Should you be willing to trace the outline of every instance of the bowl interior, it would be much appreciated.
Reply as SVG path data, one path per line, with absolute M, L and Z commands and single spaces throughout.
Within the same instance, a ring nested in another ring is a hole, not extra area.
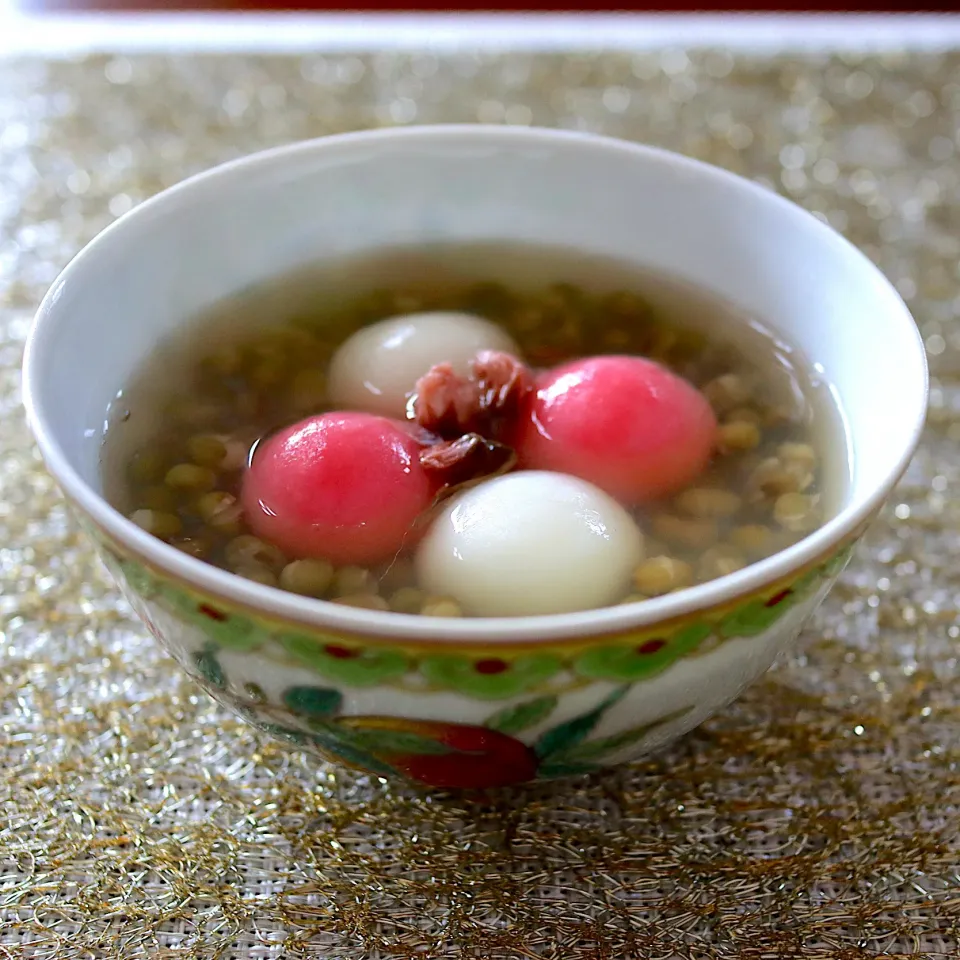
M 53 287 L 40 310 L 25 363 L 25 394 L 44 454 L 63 485 L 87 507 L 111 513 L 94 495 L 101 490 L 100 449 L 106 408 L 161 338 L 223 298 L 310 262 L 407 244 L 505 241 L 569 247 L 642 265 L 693 283 L 752 313 L 799 347 L 834 390 L 849 439 L 853 475 L 840 516 L 788 553 L 787 567 L 824 548 L 872 511 L 904 467 L 923 419 L 926 377 L 923 350 L 908 311 L 889 283 L 865 257 L 813 217 L 763 189 L 721 171 L 659 151 L 594 137 L 533 130 L 446 127 L 349 135 L 268 152 L 187 181 L 123 217 L 78 256 Z M 121 517 L 109 520 L 124 537 L 137 535 Z

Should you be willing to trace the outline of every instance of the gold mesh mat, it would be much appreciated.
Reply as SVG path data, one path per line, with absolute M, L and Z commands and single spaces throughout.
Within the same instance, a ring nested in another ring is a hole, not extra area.
M 956 680 L 960 598 L 960 390 L 960 54 L 755 59 L 674 49 L 659 54 L 551 56 L 142 57 L 0 62 L 0 957 L 19 958 L 563 958 L 924 958 L 960 956 L 960 686 Z M 516 791 L 481 801 L 424 795 L 326 767 L 260 738 L 211 704 L 141 630 L 70 521 L 30 442 L 19 406 L 18 367 L 30 316 L 46 286 L 81 244 L 135 203 L 200 168 L 276 143 L 373 125 L 440 120 L 571 126 L 661 144 L 758 178 L 825 218 L 876 260 L 915 310 L 933 366 L 932 414 L 921 451 L 891 504 L 792 656 L 732 708 L 659 758 L 596 780 Z

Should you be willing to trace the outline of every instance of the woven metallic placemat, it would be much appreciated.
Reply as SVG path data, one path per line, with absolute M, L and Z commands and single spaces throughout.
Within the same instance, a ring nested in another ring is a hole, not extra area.
M 563 958 L 764 958 L 958 957 L 960 951 L 960 685 L 956 682 L 960 600 L 960 320 L 960 54 L 755 59 L 675 49 L 656 54 L 551 56 L 134 57 L 0 62 L 0 958 Z M 662 144 L 757 178 L 812 210 L 867 250 L 915 310 L 933 367 L 932 410 L 922 449 L 892 502 L 792 656 L 736 705 L 657 759 L 597 779 L 508 792 L 482 801 L 423 794 L 328 767 L 259 737 L 214 706 L 145 635 L 72 524 L 30 441 L 19 406 L 19 361 L 30 316 L 46 286 L 81 244 L 133 204 L 190 173 L 247 152 L 295 139 L 374 125 L 440 121 L 560 125 Z

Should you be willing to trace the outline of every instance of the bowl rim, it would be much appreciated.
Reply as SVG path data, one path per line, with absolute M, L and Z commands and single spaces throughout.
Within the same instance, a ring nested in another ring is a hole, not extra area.
M 903 475 L 918 444 L 925 420 L 928 377 L 924 344 L 906 305 L 881 271 L 851 243 L 802 208 L 757 183 L 713 165 L 660 148 L 590 133 L 546 128 L 450 124 L 356 131 L 287 144 L 229 161 L 192 176 L 159 193 L 117 219 L 84 246 L 59 275 L 40 304 L 27 337 L 22 368 L 22 390 L 27 419 L 47 467 L 70 502 L 109 538 L 147 567 L 230 606 L 248 609 L 264 617 L 293 623 L 303 630 L 365 636 L 371 639 L 438 643 L 545 644 L 558 640 L 646 630 L 662 622 L 681 619 L 755 595 L 821 560 L 861 532 Z M 796 544 L 735 573 L 676 593 L 641 602 L 572 613 L 506 618 L 437 618 L 352 608 L 297 595 L 249 581 L 186 554 L 140 530 L 86 483 L 69 461 L 44 410 L 44 388 L 38 379 L 38 357 L 53 345 L 47 331 L 59 322 L 57 304 L 66 285 L 82 282 L 87 263 L 106 254 L 131 230 L 149 229 L 152 217 L 179 203 L 186 203 L 199 191 L 223 188 L 263 168 L 276 167 L 304 154 L 346 152 L 398 141 L 427 146 L 443 140 L 491 145 L 576 146 L 599 151 L 613 151 L 714 181 L 729 189 L 758 195 L 819 232 L 825 245 L 860 260 L 902 308 L 902 317 L 913 329 L 921 377 L 901 388 L 920 396 L 909 438 L 890 470 L 871 481 L 867 494 L 847 503 L 830 520 Z

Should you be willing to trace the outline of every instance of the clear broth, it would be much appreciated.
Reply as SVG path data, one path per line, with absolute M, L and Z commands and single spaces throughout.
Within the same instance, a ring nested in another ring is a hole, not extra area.
M 695 496 L 634 511 L 647 539 L 647 574 L 638 569 L 633 591 L 622 600 L 633 601 L 729 573 L 798 541 L 839 507 L 849 481 L 848 457 L 840 417 L 829 387 L 794 346 L 771 334 L 762 322 L 690 284 L 624 263 L 575 251 L 502 244 L 473 244 L 398 249 L 310 266 L 239 293 L 192 319 L 158 348 L 123 391 L 109 413 L 102 458 L 104 489 L 110 503 L 144 523 L 145 512 L 172 514 L 179 521 L 153 530 L 185 551 L 262 582 L 290 586 L 320 598 L 407 613 L 456 614 L 456 607 L 443 598 L 418 597 L 411 566 L 401 561 L 379 569 L 344 568 L 297 587 L 275 550 L 258 555 L 229 546 L 237 536 L 251 540 L 241 523 L 217 532 L 203 518 L 196 491 L 171 491 L 163 480 L 172 465 L 196 460 L 187 441 L 192 436 L 230 438 L 233 462 L 272 430 L 323 410 L 322 375 L 336 347 L 361 326 L 391 316 L 428 309 L 466 309 L 505 326 L 535 368 L 594 354 L 635 353 L 654 356 L 712 395 L 721 425 L 755 423 L 761 437 L 758 446 L 718 456 L 696 488 L 726 490 L 740 497 L 744 505 L 733 517 L 713 518 L 708 501 L 698 504 Z M 793 493 L 810 505 L 811 516 L 784 520 L 777 500 Z M 216 492 L 236 496 L 241 473 L 235 469 L 217 474 Z M 748 385 L 748 397 L 724 396 L 720 376 Z M 243 357 L 235 371 L 229 357 Z

